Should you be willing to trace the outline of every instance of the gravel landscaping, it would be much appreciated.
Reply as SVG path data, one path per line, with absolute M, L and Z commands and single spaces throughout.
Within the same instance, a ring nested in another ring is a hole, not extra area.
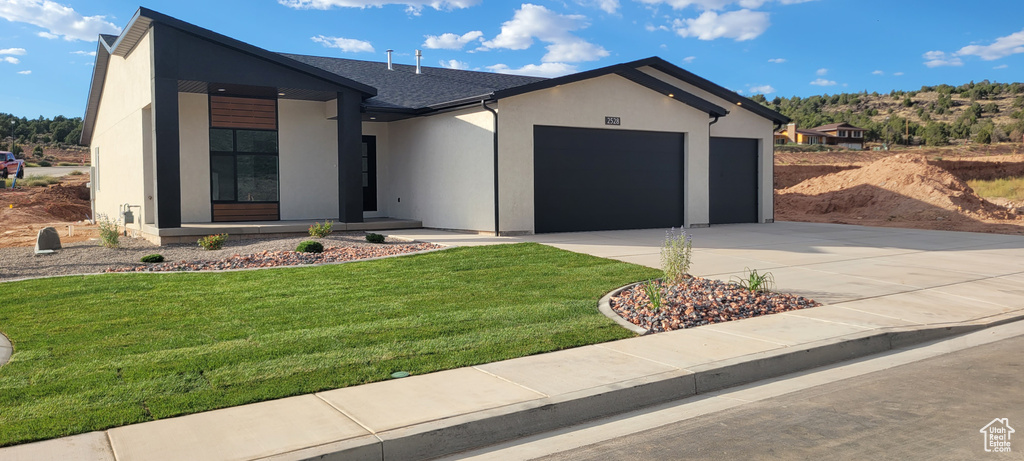
M 676 285 L 663 286 L 663 304 L 660 309 L 652 310 L 649 299 L 642 286 L 638 285 L 624 290 L 611 298 L 611 307 L 615 312 L 628 321 L 648 330 L 648 334 L 687 328 L 819 306 L 819 302 L 806 298 L 788 294 L 769 292 L 753 292 L 735 284 L 695 277 Z
M 104 248 L 95 240 L 65 244 L 63 249 L 51 255 L 35 255 L 32 247 L 0 248 L 0 281 L 34 277 L 132 271 L 172 271 L 234 269 L 337 262 L 395 255 L 440 248 L 438 245 L 389 240 L 382 244 L 372 244 L 365 241 L 365 232 L 339 232 L 318 240 L 325 246 L 325 252 L 320 254 L 298 253 L 293 251 L 301 241 L 312 239 L 308 236 L 268 239 L 228 239 L 221 250 L 205 250 L 194 243 L 157 246 L 141 239 L 121 238 L 119 248 Z M 165 263 L 145 264 L 140 262 L 141 257 L 158 252 L 165 257 Z

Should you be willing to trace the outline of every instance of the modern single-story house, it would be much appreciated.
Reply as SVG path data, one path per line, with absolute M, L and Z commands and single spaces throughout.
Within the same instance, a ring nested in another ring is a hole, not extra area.
M 856 127 L 847 123 L 837 123 L 829 124 L 810 129 L 800 129 L 793 123 L 789 123 L 786 129 L 775 133 L 775 144 L 804 144 L 813 145 L 817 144 L 828 145 L 835 145 L 849 149 L 863 150 L 865 129 Z
M 413 221 L 424 227 L 508 234 L 769 222 L 773 221 L 773 132 L 790 120 L 780 114 L 657 57 L 549 79 L 420 66 L 392 63 L 368 61 L 274 53 L 141 7 L 120 36 L 100 35 L 81 141 L 92 149 L 94 214 L 116 217 L 125 209 L 132 210 L 139 232 L 154 241 L 206 232 L 215 224 L 293 222 L 331 219 L 350 227 L 382 218 Z

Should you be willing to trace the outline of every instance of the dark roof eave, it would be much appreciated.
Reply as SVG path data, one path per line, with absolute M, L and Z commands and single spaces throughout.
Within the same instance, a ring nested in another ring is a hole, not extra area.
M 773 121 L 779 124 L 789 123 L 791 119 L 777 112 L 699 76 L 670 63 L 659 57 L 651 57 L 624 64 L 636 68 L 648 66 L 693 85 L 714 95 Z

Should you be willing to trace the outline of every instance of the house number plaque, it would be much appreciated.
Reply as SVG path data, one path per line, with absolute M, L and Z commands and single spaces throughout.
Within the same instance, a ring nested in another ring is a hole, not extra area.
M 606 116 L 605 119 L 605 124 L 608 125 L 617 125 L 615 126 L 621 125 L 621 121 L 620 117 L 616 117 Z

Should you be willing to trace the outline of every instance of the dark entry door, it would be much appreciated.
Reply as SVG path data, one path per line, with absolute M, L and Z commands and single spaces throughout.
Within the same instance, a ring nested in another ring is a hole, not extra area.
M 710 137 L 709 185 L 710 203 L 710 224 L 747 223 L 758 223 L 758 140 L 741 138 Z
M 377 211 L 376 146 L 376 136 L 362 136 L 362 175 L 364 211 Z
M 537 233 L 652 228 L 681 226 L 683 222 L 683 193 L 684 189 L 683 158 L 684 134 L 678 133 L 534 126 L 535 229 Z

